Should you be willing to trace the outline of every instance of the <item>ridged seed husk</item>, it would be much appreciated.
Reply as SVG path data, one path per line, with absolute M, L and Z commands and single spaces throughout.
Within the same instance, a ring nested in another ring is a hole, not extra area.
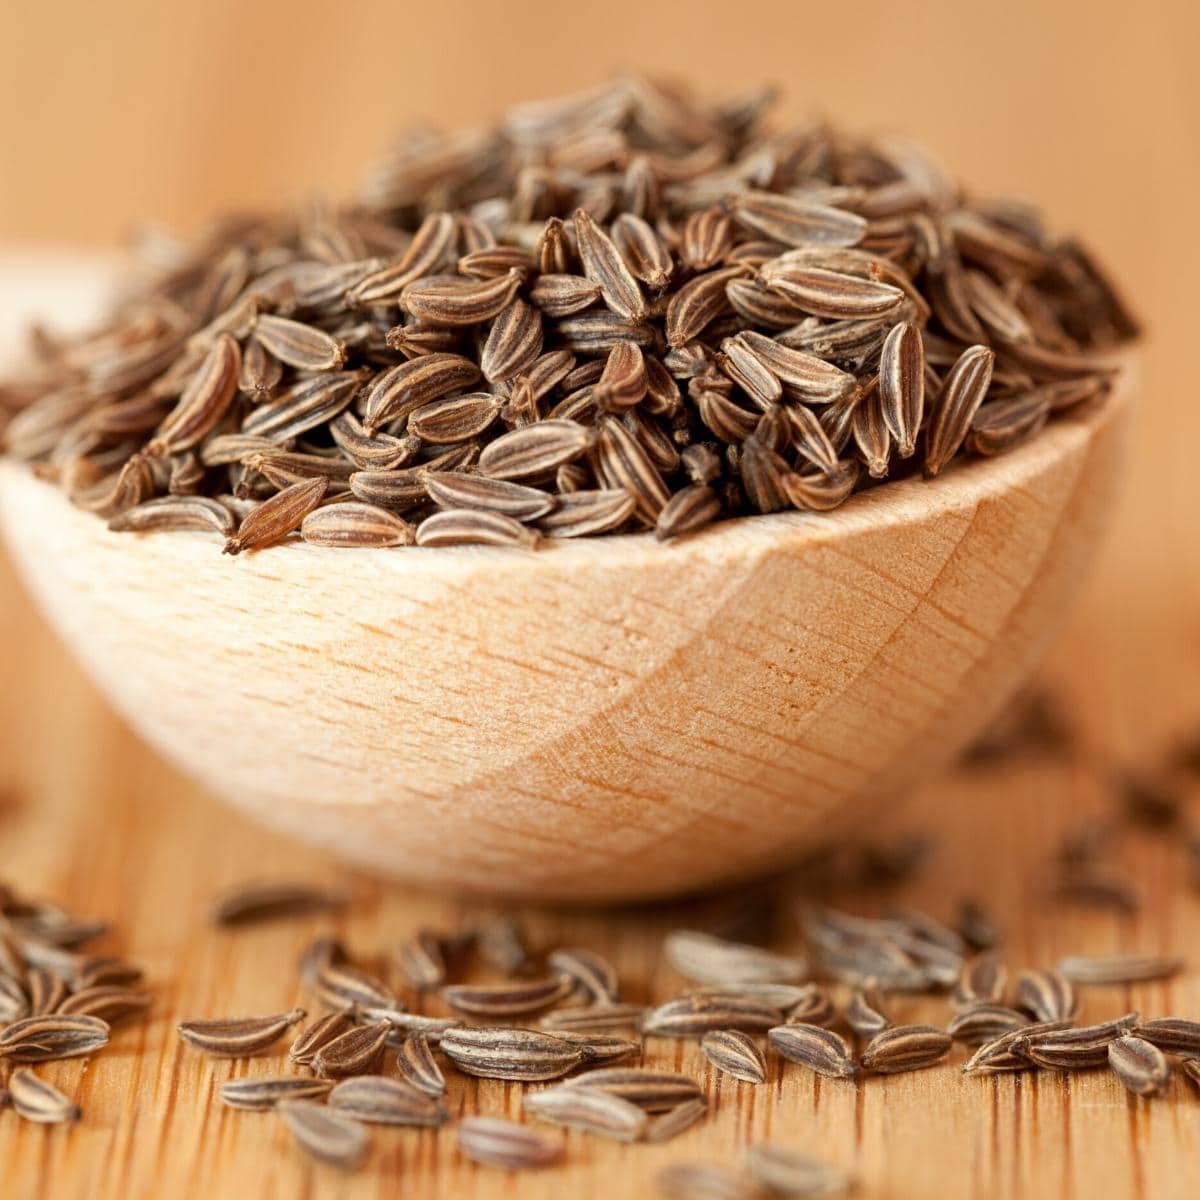
M 848 1079 L 857 1073 L 858 1067 L 845 1040 L 837 1033 L 814 1024 L 791 1023 L 769 1029 L 767 1034 L 770 1045 L 782 1056 L 825 1076 Z
M 18 1115 L 28 1121 L 47 1124 L 64 1123 L 73 1123 L 82 1117 L 82 1110 L 59 1090 L 27 1069 L 20 1069 L 13 1072 L 7 1081 L 7 1098 Z
M 397 1067 L 404 1079 L 419 1090 L 431 1096 L 441 1096 L 445 1091 L 445 1078 L 434 1057 L 430 1039 L 418 1031 L 407 1036 L 397 1055 Z
M 503 275 L 487 279 L 465 279 L 455 276 L 433 276 L 408 285 L 400 296 L 401 307 L 413 318 L 434 326 L 468 326 L 478 324 L 495 317 L 512 303 L 523 280 L 523 271 L 512 269 Z
M 347 299 L 362 306 L 396 301 L 405 287 L 412 282 L 430 273 L 449 257 L 456 234 L 456 223 L 453 215 L 445 212 L 435 212 L 426 217 L 405 250 L 395 262 L 368 275 L 350 289 Z
M 1117 1019 L 1089 1026 L 1081 1026 L 1060 1030 L 1039 1031 L 1035 1028 L 1027 1028 L 1014 1044 L 1017 1051 L 1031 1062 L 1046 1068 L 1064 1070 L 1086 1069 L 1103 1065 L 1107 1060 L 1107 1048 L 1109 1044 L 1129 1033 L 1137 1024 L 1140 1018 L 1136 1012 Z
M 147 993 L 116 984 L 97 984 L 81 989 L 68 996 L 64 993 L 53 1010 L 62 1015 L 85 1015 L 99 1018 L 110 1025 L 127 1016 L 144 1011 L 151 1005 L 152 997 Z
M 412 359 L 389 369 L 372 382 L 362 403 L 362 427 L 367 434 L 373 435 L 382 427 L 404 419 L 423 405 L 473 386 L 483 377 L 479 366 L 463 356 L 450 353 L 432 353 Z
M 1023 1053 L 1029 1038 L 1071 1029 L 1070 1021 L 1037 1022 L 1035 1024 L 1013 1030 L 981 1045 L 963 1065 L 962 1070 L 964 1074 L 989 1074 L 1003 1072 L 1028 1070 L 1035 1064 Z
M 664 953 L 675 969 L 693 982 L 705 984 L 751 983 L 790 983 L 803 978 L 808 968 L 802 959 L 778 954 L 754 945 L 729 941 L 706 933 L 678 929 L 670 934 L 663 945 Z
M 416 545 L 428 547 L 444 547 L 474 545 L 485 545 L 534 549 L 540 541 L 538 533 L 503 513 L 472 509 L 447 509 L 426 517 L 416 529 Z
M 259 405 L 248 414 L 242 424 L 242 432 L 247 435 L 267 439 L 279 443 L 298 436 L 333 420 L 349 406 L 362 379 L 361 373 L 347 371 L 326 373 L 302 380 L 273 398 L 271 402 Z
M 277 1104 L 275 1110 L 289 1130 L 297 1145 L 312 1157 L 344 1169 L 353 1169 L 361 1164 L 369 1148 L 370 1140 L 367 1132 L 359 1122 L 337 1111 L 310 1099 L 288 1099 Z
M 859 1037 L 871 1037 L 882 1032 L 891 1026 L 892 1022 L 883 1010 L 882 998 L 875 986 L 869 984 L 854 990 L 844 1013 L 845 1022 Z
M 893 327 L 884 341 L 880 354 L 878 384 L 882 418 L 895 441 L 902 459 L 913 456 L 924 415 L 925 401 L 925 364 L 924 345 L 920 327 L 905 321 Z
M 305 517 L 300 526 L 301 537 L 307 544 L 329 548 L 342 549 L 398 547 L 412 545 L 416 537 L 412 525 L 396 514 L 378 506 L 356 501 L 348 501 L 316 509 Z
M 924 470 L 928 477 L 936 476 L 958 451 L 969 431 L 990 384 L 995 355 L 987 346 L 971 346 L 956 360 L 946 377 L 933 407 L 927 435 Z
M 760 1143 L 751 1146 L 747 1152 L 747 1161 L 752 1174 L 771 1194 L 803 1200 L 810 1198 L 842 1196 L 852 1190 L 852 1180 L 839 1169 L 794 1151 L 767 1144 Z
M 198 446 L 225 416 L 236 393 L 241 357 L 238 342 L 227 333 L 217 338 L 201 366 L 189 383 L 175 408 L 162 422 L 154 433 L 151 444 L 158 453 L 177 453 Z
M 216 533 L 227 539 L 236 529 L 236 519 L 231 511 L 216 500 L 199 496 L 166 496 L 146 501 L 114 516 L 108 522 L 108 529 L 119 532 L 195 532 Z
M 28 999 L 28 1015 L 36 1016 L 54 1012 L 62 1012 L 60 1006 L 68 996 L 68 987 L 66 982 L 57 974 L 44 967 L 34 966 L 25 972 L 24 989 Z M 90 1013 L 106 1020 L 104 1012 Z M 89 1011 L 85 1008 L 77 1011 Z
M 420 930 L 398 946 L 395 956 L 395 961 L 408 983 L 419 991 L 429 990 L 442 986 L 445 982 L 447 973 L 444 948 L 442 938 L 432 930 Z
M 733 994 L 714 993 L 680 997 L 647 1012 L 643 1018 L 642 1029 L 644 1035 L 676 1038 L 699 1037 L 706 1033 L 726 1028 L 760 1031 L 767 1030 L 782 1022 L 783 1014 L 778 1008 L 750 997 Z
M 918 1069 L 933 1065 L 946 1057 L 952 1046 L 952 1037 L 945 1032 L 927 1025 L 900 1025 L 884 1030 L 871 1039 L 863 1052 L 861 1063 L 866 1069 L 881 1073 L 895 1073 Z
M 1152 1096 L 1164 1091 L 1170 1081 L 1171 1069 L 1169 1062 L 1157 1046 L 1138 1036 L 1126 1035 L 1110 1043 L 1107 1049 L 1108 1062 L 1114 1073 L 1131 1094 L 1144 1097 Z
M 335 1086 L 332 1080 L 293 1075 L 287 1076 L 250 1077 L 230 1080 L 220 1085 L 219 1096 L 223 1103 L 230 1107 L 253 1111 L 265 1111 L 273 1108 L 282 1101 L 294 1099 L 317 1099 L 326 1095 Z
M 353 1027 L 353 1022 L 348 1012 L 339 1010 L 318 1018 L 302 1029 L 293 1042 L 289 1051 L 289 1057 L 294 1063 L 307 1065 L 311 1063 L 317 1052 L 330 1042 L 339 1037 Z
M 1184 968 L 1182 959 L 1137 955 L 1115 954 L 1113 955 L 1073 956 L 1060 959 L 1057 965 L 1057 972 L 1069 982 L 1079 985 L 1107 985 L 1166 979 L 1178 974 Z
M 449 1113 L 438 1100 L 406 1082 L 379 1075 L 364 1075 L 339 1082 L 328 1095 L 328 1106 L 338 1113 L 368 1124 L 379 1124 L 430 1127 L 440 1126 L 449 1119 Z
M 1055 970 L 1025 970 L 1018 975 L 1015 998 L 1015 1007 L 1028 1011 L 1037 1021 L 1073 1020 L 1078 1008 L 1078 1002 L 1072 983 Z
M 305 517 L 317 507 L 329 486 L 329 480 L 321 475 L 286 488 L 261 503 L 244 517 L 233 535 L 226 539 L 224 553 L 234 555 L 247 551 L 261 549 L 277 543 L 299 528 Z
M 544 534 L 552 538 L 582 537 L 614 530 L 625 524 L 634 514 L 637 504 L 636 498 L 622 488 L 607 488 L 594 490 L 580 490 L 559 497 L 555 509 L 538 520 L 537 527 Z
M 574 274 L 540 274 L 529 291 L 529 302 L 546 316 L 553 318 L 565 317 L 588 308 L 600 297 L 600 285 L 594 281 Z
M 535 488 L 501 479 L 468 473 L 447 471 L 431 473 L 426 478 L 426 488 L 430 499 L 445 509 L 476 509 L 500 513 L 519 521 L 530 521 L 552 512 L 555 507 L 555 498 L 548 493 Z
M 321 330 L 297 321 L 269 314 L 261 314 L 254 325 L 254 337 L 276 359 L 299 370 L 312 372 L 335 370 L 341 367 L 346 357 L 346 348 L 340 341 Z
M 378 1063 L 394 1027 L 386 1019 L 371 1024 L 354 1027 L 325 1042 L 312 1057 L 310 1064 L 316 1075 L 324 1077 L 336 1077 L 362 1074 L 371 1071 Z
M 678 1104 L 659 1114 L 651 1116 L 641 1138 L 644 1142 L 652 1144 L 664 1143 L 677 1137 L 706 1116 L 708 1109 L 708 1101 L 703 1097 L 696 1097 Z
M 523 1100 L 523 1108 L 543 1121 L 623 1141 L 637 1141 L 643 1136 L 649 1121 L 646 1111 L 620 1096 L 605 1090 L 571 1086 L 558 1086 L 546 1090 L 527 1094 Z
M 638 284 L 613 241 L 584 209 L 576 209 L 573 220 L 580 258 L 586 276 L 599 286 L 601 297 L 608 308 L 619 317 L 632 321 L 640 321 L 645 314 L 646 306 Z
M 7 1059 L 11 1062 L 37 1062 L 90 1054 L 108 1044 L 110 1030 L 108 1023 L 98 1017 L 82 1014 L 67 1015 L 44 1014 L 17 1019 L 0 1030 L 0 1059 Z
M 955 987 L 951 1002 L 956 1010 L 964 1010 L 986 1004 L 993 1005 L 1002 1004 L 1007 980 L 1007 971 L 1002 959 L 996 953 L 987 953 L 965 963 Z
M 1134 1035 L 1152 1043 L 1160 1049 L 1169 1053 L 1191 1057 L 1200 1056 L 1200 1022 L 1178 1018 L 1157 1018 L 1140 1023 L 1131 1031 Z
M 542 318 L 539 311 L 518 298 L 500 313 L 494 321 L 482 348 L 479 366 L 489 383 L 496 384 L 509 380 L 528 369 L 541 353 L 544 335 Z
M 731 307 L 726 290 L 729 283 L 748 274 L 748 269 L 740 264 L 697 275 L 672 295 L 666 310 L 666 335 L 668 343 L 672 348 L 680 348 L 699 336 L 715 319 Z
M 341 906 L 346 900 L 341 893 L 316 885 L 297 881 L 288 882 L 255 883 L 242 886 L 222 896 L 214 907 L 213 919 L 218 925 L 241 926 L 266 921 L 291 918 Z
M 331 1008 L 348 1009 L 358 1006 L 395 1006 L 396 1000 L 390 988 L 381 980 L 361 969 L 340 961 L 333 961 L 324 965 L 317 971 L 313 985 L 315 993 L 324 1004 Z
M 560 1086 L 564 1088 L 583 1088 L 602 1091 L 619 1097 L 648 1112 L 654 1113 L 666 1111 L 677 1105 L 702 1095 L 702 1090 L 698 1082 L 690 1077 L 676 1072 L 638 1068 L 606 1067 L 586 1071 L 573 1077 Z
M 479 985 L 459 985 L 441 988 L 440 997 L 445 1003 L 456 1010 L 473 1016 L 498 1017 L 521 1015 L 539 1011 L 556 1003 L 568 995 L 574 988 L 574 979 L 564 973 L 528 982 L 485 986 Z
M 515 1028 L 459 1028 L 446 1030 L 441 1036 L 439 1047 L 460 1071 L 479 1077 L 528 1082 L 559 1078 L 586 1061 L 584 1047 L 544 1031 Z
M 551 477 L 558 467 L 578 459 L 591 447 L 594 435 L 590 429 L 573 421 L 561 420 L 546 420 L 510 432 L 489 443 L 480 454 L 479 471 L 483 475 L 502 480 L 539 480 Z
M 593 951 L 577 948 L 560 948 L 550 953 L 546 958 L 548 968 L 573 980 L 577 988 L 582 988 L 596 1004 L 615 1004 L 619 998 L 619 983 L 616 970 L 610 962 Z
M 713 488 L 705 485 L 692 485 L 674 493 L 658 514 L 655 525 L 655 536 L 661 541 L 693 533 L 707 526 L 719 517 L 722 507 L 720 496 Z
M 741 1080 L 756 1084 L 764 1082 L 766 1077 L 766 1063 L 762 1052 L 754 1040 L 746 1033 L 736 1030 L 722 1030 L 708 1033 L 701 1039 L 700 1046 L 706 1058 L 717 1070 Z
M 556 1164 L 563 1158 L 564 1149 L 561 1141 L 516 1123 L 498 1118 L 470 1117 L 459 1122 L 457 1128 L 458 1146 L 463 1155 L 473 1162 L 510 1170 L 518 1170 L 540 1168 Z
M 287 1012 L 257 1017 L 205 1019 L 181 1023 L 178 1027 L 179 1036 L 189 1044 L 207 1053 L 221 1057 L 247 1057 L 270 1046 L 306 1016 L 304 1009 L 295 1008 Z
M 1029 1017 L 1019 1011 L 997 1004 L 980 1003 L 971 1007 L 960 1008 L 947 1027 L 947 1031 L 954 1040 L 970 1045 L 983 1045 L 993 1041 L 1005 1034 L 1021 1029 L 1031 1023 Z
M 639 1027 L 646 1012 L 645 1006 L 629 1003 L 616 1003 L 606 1001 L 588 1005 L 557 1008 L 540 1018 L 539 1027 L 552 1031 L 564 1031 L 582 1033 L 602 1033 L 607 1031 Z

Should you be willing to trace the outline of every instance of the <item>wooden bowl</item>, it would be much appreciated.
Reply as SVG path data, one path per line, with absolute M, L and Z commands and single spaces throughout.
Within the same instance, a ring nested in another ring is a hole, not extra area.
M 533 553 L 485 548 L 348 552 L 293 544 L 231 559 L 204 535 L 118 535 L 13 464 L 0 471 L 1 517 L 17 562 L 48 616 L 129 722 L 170 759 L 261 821 L 396 877 L 439 888 L 585 903 L 675 894 L 777 867 L 821 841 L 862 824 L 873 805 L 897 795 L 953 758 L 1027 676 L 1066 612 L 1108 513 L 1132 374 L 1127 370 L 1110 398 L 1059 420 L 1008 456 L 956 465 L 935 482 L 903 481 L 860 495 L 830 515 L 783 514 L 733 521 L 667 546 L 644 534 L 558 544 Z

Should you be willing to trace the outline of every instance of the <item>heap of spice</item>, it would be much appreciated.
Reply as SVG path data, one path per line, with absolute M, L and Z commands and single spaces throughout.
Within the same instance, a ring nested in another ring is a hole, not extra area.
M 445 546 L 472 542 L 531 548 L 543 539 L 653 530 L 661 539 L 692 532 L 722 518 L 784 510 L 830 511 L 862 488 L 913 476 L 936 477 L 958 456 L 997 454 L 1036 434 L 1055 414 L 1105 395 L 1115 373 L 1110 351 L 1136 334 L 1136 324 L 1095 261 L 1077 241 L 1052 236 L 1029 205 L 972 197 L 923 150 L 897 138 L 858 139 L 818 123 L 780 130 L 768 124 L 769 88 L 716 104 L 647 78 L 625 76 L 580 95 L 514 107 L 494 128 L 440 137 L 421 132 L 400 141 L 352 203 L 221 221 L 191 245 L 158 237 L 141 246 L 143 266 L 101 328 L 84 338 L 37 332 L 33 374 L 0 390 L 6 449 L 119 531 L 200 530 L 220 535 L 231 554 L 291 538 L 329 547 Z

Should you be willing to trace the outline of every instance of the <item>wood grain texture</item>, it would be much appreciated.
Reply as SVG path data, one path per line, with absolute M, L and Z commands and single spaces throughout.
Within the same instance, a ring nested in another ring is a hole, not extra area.
M 26 577 L 51 619 L 125 717 L 171 759 L 268 825 L 334 847 L 390 876 L 449 889 L 580 902 L 670 895 L 778 866 L 945 763 L 1021 683 L 1069 606 L 1108 513 L 1132 371 L 1107 401 L 1068 416 L 1011 455 L 963 464 L 932 483 L 912 479 L 860 495 L 832 514 L 781 514 L 722 525 L 665 547 L 646 534 L 551 545 L 536 553 L 490 549 L 346 551 L 291 544 L 228 560 L 209 536 L 113 534 L 17 466 L 0 474 L 0 519 Z

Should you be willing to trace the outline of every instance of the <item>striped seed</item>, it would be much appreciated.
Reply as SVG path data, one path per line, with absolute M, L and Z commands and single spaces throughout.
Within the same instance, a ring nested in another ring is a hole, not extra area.
M 858 1067 L 845 1040 L 835 1032 L 812 1024 L 791 1023 L 769 1029 L 767 1033 L 769 1043 L 781 1056 L 826 1076 L 848 1079 L 857 1073 Z
M 314 1158 L 343 1169 L 352 1170 L 361 1164 L 369 1148 L 369 1135 L 359 1122 L 311 1099 L 289 1099 L 277 1103 L 275 1109 L 298 1146 Z
M 535 549 L 540 540 L 537 533 L 512 518 L 500 513 L 469 509 L 447 509 L 425 518 L 416 529 L 416 545 L 426 547 L 449 547 L 471 545 L 486 545 L 530 549 Z
M 559 1078 L 586 1060 L 585 1052 L 580 1046 L 547 1032 L 527 1029 L 494 1027 L 490 1028 L 458 1028 L 446 1030 L 441 1036 L 440 1049 L 462 1072 L 479 1077 L 528 1082 Z
M 868 228 L 867 220 L 856 214 L 795 197 L 760 191 L 747 191 L 731 197 L 730 211 L 737 222 L 773 241 L 792 246 L 854 246 L 862 239 Z
M 226 539 L 224 553 L 234 555 L 247 551 L 261 549 L 279 542 L 298 529 L 306 516 L 317 506 L 327 490 L 329 482 L 325 476 L 317 476 L 286 488 L 251 510 L 242 520 L 235 534 Z
M 451 445 L 468 440 L 484 432 L 498 416 L 503 403 L 498 397 L 486 392 L 475 392 L 446 397 L 424 404 L 410 413 L 407 425 L 408 433 L 431 445 Z
M 573 218 L 580 259 L 586 276 L 599 286 L 601 297 L 611 312 L 624 319 L 636 322 L 642 319 L 646 311 L 645 301 L 628 265 L 610 237 L 602 231 L 591 216 L 584 209 L 577 209 Z
M 74 1123 L 82 1117 L 82 1110 L 59 1090 L 27 1069 L 18 1069 L 7 1081 L 8 1101 L 19 1116 L 30 1122 L 50 1124 L 61 1123 Z
M 343 1010 L 361 1006 L 396 1006 L 396 1000 L 390 988 L 382 981 L 371 974 L 342 961 L 331 961 L 321 966 L 315 976 L 313 988 L 320 1000 L 328 1007 Z
M 603 1033 L 608 1031 L 639 1027 L 646 1012 L 645 1006 L 635 1004 L 605 1001 L 583 1006 L 556 1009 L 540 1018 L 538 1023 L 541 1028 L 556 1032 Z
M 55 1012 L 61 1012 L 61 1005 L 68 995 L 68 986 L 62 977 L 44 967 L 35 966 L 25 972 L 24 991 L 28 998 L 28 1015 L 39 1016 Z M 93 1014 L 105 1019 L 105 1014 L 98 1012 Z M 89 1011 L 85 1009 L 76 1011 Z
M 254 337 L 278 360 L 299 370 L 312 372 L 338 370 L 346 360 L 346 348 L 343 343 L 321 330 L 294 320 L 269 314 L 260 314 L 255 325 Z
M 1076 985 L 1107 985 L 1166 979 L 1178 974 L 1183 969 L 1183 960 L 1176 958 L 1166 958 L 1127 954 L 1072 956 L 1058 960 L 1057 970 L 1063 978 Z
M 736 1030 L 721 1030 L 708 1033 L 701 1039 L 700 1047 L 706 1058 L 717 1070 L 741 1080 L 756 1084 L 764 1082 L 766 1077 L 766 1065 L 764 1056 L 755 1041 L 746 1033 Z
M 935 477 L 957 452 L 967 435 L 977 412 L 989 388 L 995 356 L 987 346 L 970 346 L 955 362 L 947 375 L 934 405 L 927 436 L 924 470 L 927 477 Z
M 913 323 L 900 323 L 893 327 L 884 340 L 880 355 L 878 391 L 882 418 L 895 441 L 902 459 L 913 455 L 924 414 L 925 400 L 925 365 L 924 344 L 920 328 Z
M 484 279 L 467 279 L 451 276 L 432 276 L 409 284 L 401 293 L 400 302 L 402 309 L 415 319 L 433 326 L 448 327 L 470 326 L 494 318 L 512 303 L 523 280 L 522 270 L 512 269 L 503 275 Z
M 612 226 L 612 238 L 629 270 L 635 278 L 645 284 L 653 295 L 660 295 L 669 284 L 674 270 L 674 264 L 671 254 L 654 228 L 642 217 L 626 212 L 618 215 Z
M 553 971 L 574 981 L 576 988 L 580 988 L 597 1004 L 615 1004 L 619 998 L 619 984 L 616 971 L 610 962 L 594 952 L 585 949 L 567 948 L 553 951 L 547 956 L 547 966 Z
M 672 1140 L 690 1128 L 704 1117 L 708 1110 L 708 1101 L 703 1097 L 697 1097 L 684 1101 L 661 1113 L 651 1116 L 642 1135 L 642 1140 L 647 1143 L 658 1144 Z
M 319 1077 L 336 1077 L 362 1074 L 371 1070 L 379 1061 L 393 1028 L 389 1021 L 381 1020 L 372 1024 L 354 1027 L 325 1042 L 314 1054 L 309 1065 Z
M 81 989 L 67 997 L 65 992 L 54 1010 L 61 1015 L 85 1015 L 99 1018 L 110 1025 L 127 1016 L 144 1011 L 151 1006 L 150 994 L 117 984 L 95 984 Z
M 586 1071 L 564 1082 L 561 1088 L 576 1088 L 601 1091 L 618 1097 L 649 1113 L 662 1112 L 702 1095 L 702 1090 L 698 1082 L 690 1077 L 676 1072 L 638 1068 L 607 1067 Z
M 750 944 L 733 942 L 700 932 L 680 930 L 668 935 L 663 947 L 664 953 L 674 968 L 686 977 L 698 983 L 790 983 L 803 977 L 808 968 L 802 959 L 778 954 Z
M 394 303 L 408 284 L 432 272 L 451 252 L 456 233 L 456 221 L 450 213 L 438 212 L 427 216 L 407 247 L 395 262 L 370 274 L 349 289 L 347 296 L 349 302 L 363 306 L 390 302 Z
M 844 1020 L 859 1037 L 872 1037 L 889 1028 L 892 1022 L 883 1010 L 882 1000 L 878 988 L 871 983 L 855 989 L 845 1010 Z
M 720 497 L 710 486 L 694 484 L 675 492 L 659 513 L 655 525 L 655 536 L 661 541 L 693 533 L 710 524 L 720 516 L 722 506 Z
M 563 1158 L 563 1143 L 519 1124 L 498 1118 L 470 1117 L 459 1122 L 457 1129 L 458 1146 L 465 1158 L 480 1164 L 510 1170 L 518 1170 L 542 1168 L 558 1163 Z
M 1015 1007 L 1027 1011 L 1038 1021 L 1072 1020 L 1078 1009 L 1078 1002 L 1070 981 L 1054 970 L 1025 970 L 1018 976 L 1016 990 Z
M 338 1114 L 369 1124 L 436 1127 L 446 1123 L 450 1114 L 438 1100 L 406 1082 L 379 1075 L 363 1075 L 339 1082 L 328 1095 L 328 1106 Z
M 992 1005 L 1002 1004 L 1007 980 L 1007 971 L 1002 959 L 996 953 L 986 953 L 965 963 L 956 982 L 951 1002 L 956 1010 L 964 1010 L 985 1004 Z
M 1146 1097 L 1158 1094 L 1166 1088 L 1170 1081 L 1171 1069 L 1169 1062 L 1158 1047 L 1138 1036 L 1126 1035 L 1109 1044 L 1107 1050 L 1108 1061 L 1112 1070 L 1128 1091 L 1137 1096 Z
M 475 1016 L 496 1017 L 523 1015 L 549 1007 L 568 995 L 574 988 L 574 978 L 561 974 L 525 983 L 493 985 L 458 985 L 441 988 L 439 995 L 446 1004 L 460 1012 Z
M 637 439 L 618 420 L 606 416 L 600 425 L 595 448 L 595 467 L 598 475 L 607 488 L 624 491 L 633 497 L 635 514 L 652 527 L 669 499 L 669 492 L 659 472 Z
M 397 1055 L 397 1067 L 406 1081 L 429 1096 L 441 1096 L 445 1091 L 445 1078 L 434 1057 L 429 1038 L 424 1033 L 414 1032 L 407 1036 Z
M 947 1027 L 947 1031 L 954 1040 L 970 1045 L 982 1045 L 992 1042 L 1006 1034 L 1019 1030 L 1031 1023 L 1024 1013 L 998 1004 L 983 1003 L 959 1009 Z
M 381 507 L 356 501 L 349 501 L 316 509 L 305 517 L 300 526 L 300 536 L 307 544 L 330 548 L 382 548 L 412 545 L 415 539 L 413 527 L 399 516 Z
M 873 1037 L 864 1050 L 861 1061 L 864 1068 L 880 1073 L 897 1073 L 931 1066 L 945 1058 L 952 1047 L 952 1037 L 943 1031 L 927 1025 L 903 1025 L 890 1027 Z
M 0 1031 L 0 1059 L 6 1058 L 11 1062 L 36 1062 L 91 1054 L 108 1043 L 110 1030 L 108 1024 L 100 1018 L 83 1014 L 66 1015 L 47 1014 L 25 1017 L 13 1021 Z
M 189 382 L 176 406 L 155 431 L 149 448 L 155 453 L 177 453 L 198 446 L 220 422 L 227 412 L 236 393 L 240 364 L 240 350 L 237 342 L 228 334 L 222 334 L 215 341 L 199 369 Z
M 394 366 L 374 379 L 362 400 L 362 429 L 372 437 L 385 425 L 401 421 L 423 405 L 473 386 L 482 378 L 480 366 L 460 355 L 451 353 L 429 353 Z
M 301 1030 L 291 1045 L 289 1052 L 289 1059 L 298 1064 L 309 1065 L 317 1053 L 326 1045 L 352 1028 L 354 1023 L 347 1011 L 339 1010 L 320 1017 Z
M 214 1056 L 235 1058 L 250 1056 L 271 1045 L 306 1016 L 304 1009 L 295 1008 L 287 1012 L 258 1017 L 205 1019 L 181 1023 L 177 1028 L 181 1038 L 190 1045 Z
M 318 1099 L 326 1095 L 334 1086 L 333 1081 L 302 1076 L 271 1076 L 241 1078 L 227 1081 L 220 1086 L 218 1094 L 223 1103 L 230 1107 L 250 1111 L 264 1111 L 274 1108 L 279 1102 L 294 1099 Z
M 557 468 L 582 456 L 592 446 L 593 432 L 584 426 L 567 420 L 547 420 L 514 430 L 489 443 L 480 454 L 479 469 L 483 475 L 502 480 L 538 480 L 551 477 Z
M 726 288 L 729 283 L 746 275 L 748 270 L 745 266 L 736 265 L 697 275 L 672 295 L 666 310 L 666 335 L 668 343 L 672 348 L 681 348 L 699 336 L 703 330 L 730 307 Z
M 497 316 L 491 327 L 480 354 L 480 369 L 491 384 L 502 383 L 529 369 L 542 352 L 544 334 L 541 314 L 538 309 L 517 298 Z
M 812 315 L 834 319 L 857 320 L 890 316 L 899 309 L 905 298 L 905 292 L 893 285 L 821 268 L 777 261 L 763 267 L 761 275 L 764 282 L 801 310 Z
M 522 1106 L 542 1121 L 624 1141 L 640 1140 L 648 1125 L 649 1118 L 643 1109 L 613 1092 L 585 1087 L 560 1085 L 543 1091 L 526 1094 Z
M 425 991 L 442 986 L 446 980 L 446 966 L 443 939 L 436 933 L 430 930 L 420 930 L 398 946 L 395 956 L 395 961 L 408 983 L 419 991 Z
M 712 993 L 703 995 L 684 996 L 668 1002 L 646 1013 L 643 1019 L 642 1030 L 648 1036 L 684 1038 L 699 1037 L 708 1032 L 728 1028 L 763 1031 L 781 1023 L 783 1015 L 779 1009 L 750 997 L 731 994 Z
M 325 424 L 340 414 L 351 402 L 363 376 L 358 372 L 346 371 L 325 373 L 301 380 L 275 397 L 270 403 L 260 405 L 248 414 L 242 424 L 243 434 L 270 439 L 275 442 L 282 442 Z
M 1200 1022 L 1177 1018 L 1156 1018 L 1139 1024 L 1131 1031 L 1134 1035 L 1151 1043 L 1166 1052 L 1179 1055 L 1190 1056 L 1200 1055 Z

